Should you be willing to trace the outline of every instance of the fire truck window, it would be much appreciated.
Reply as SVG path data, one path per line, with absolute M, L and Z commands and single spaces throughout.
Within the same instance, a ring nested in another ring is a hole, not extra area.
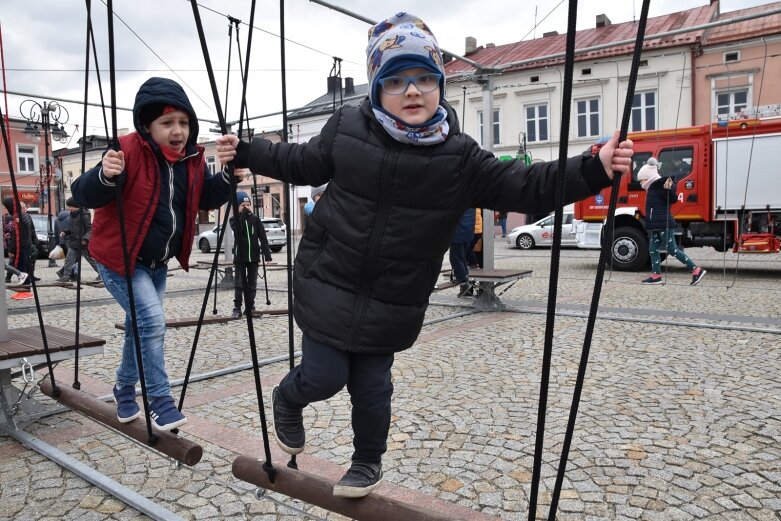
M 631 182 L 635 184 L 639 187 L 640 185 L 637 176 L 639 171 L 646 163 L 652 154 L 647 152 L 635 152 L 632 158 L 633 161 Z
M 661 176 L 669 176 L 676 180 L 686 177 L 692 171 L 693 151 L 693 147 L 685 147 L 683 148 L 675 148 L 662 150 L 659 155 L 660 169 Z

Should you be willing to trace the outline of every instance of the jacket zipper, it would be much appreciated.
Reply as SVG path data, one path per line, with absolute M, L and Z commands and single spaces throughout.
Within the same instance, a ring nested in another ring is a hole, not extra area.
M 169 185 L 169 197 L 168 201 L 169 205 L 169 209 L 172 219 L 172 228 L 171 233 L 165 244 L 164 255 L 164 260 L 169 258 L 170 243 L 176 232 L 177 225 L 175 212 L 173 208 L 174 184 L 174 173 L 172 164 L 166 162 L 168 167 L 169 177 L 168 183 Z
M 379 253 L 379 248 L 389 214 L 392 194 L 390 189 L 392 184 L 393 169 L 402 146 L 398 145 L 389 148 L 383 159 L 383 167 L 380 173 L 379 201 L 377 213 L 377 219 L 371 231 L 362 275 L 359 284 L 358 293 L 353 314 L 356 318 L 353 322 L 347 344 L 347 351 L 357 344 L 359 332 L 366 314 L 367 306 L 373 287 L 369 282 L 374 276 Z

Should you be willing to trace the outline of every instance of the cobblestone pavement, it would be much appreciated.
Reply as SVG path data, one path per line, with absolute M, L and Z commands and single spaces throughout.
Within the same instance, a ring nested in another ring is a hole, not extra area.
M 690 274 L 670 262 L 664 286 L 640 286 L 644 273 L 607 273 L 558 514 L 559 520 L 780 520 L 781 509 L 781 256 L 741 256 L 694 249 L 687 252 L 709 272 L 699 287 L 689 287 Z M 387 480 L 417 494 L 463 507 L 465 512 L 511 520 L 527 519 L 533 458 L 548 286 L 550 251 L 508 249 L 496 240 L 496 268 L 534 269 L 533 276 L 510 287 L 500 296 L 510 312 L 469 313 L 471 301 L 456 298 L 456 287 L 435 294 L 417 345 L 398 355 L 394 368 L 394 411 L 385 466 Z M 169 460 L 71 411 L 50 416 L 28 427 L 25 431 L 186 519 L 250 519 L 254 520 L 345 519 L 274 493 L 255 498 L 252 486 L 233 478 L 230 465 L 237 454 L 262 455 L 260 421 L 252 372 L 246 370 L 189 384 L 183 435 L 204 445 L 204 459 L 193 468 L 174 468 Z M 136 520 L 146 516 L 7 436 L 0 436 L 0 520 Z M 597 252 L 570 249 L 562 252 L 558 300 L 538 517 L 546 519 L 593 290 Z M 104 289 L 84 288 L 81 331 L 106 339 L 105 353 L 82 360 L 82 382 L 89 393 L 107 394 L 119 356 L 121 312 Z M 349 396 L 344 391 L 329 401 L 315 404 L 305 411 L 308 465 L 338 473 L 348 465 L 351 449 Z M 193 369 L 194 375 L 251 361 L 245 320 L 203 326 Z M 207 270 L 176 271 L 168 280 L 167 319 L 198 316 Z M 259 359 L 288 353 L 288 320 L 283 316 L 254 320 Z M 47 323 L 72 330 L 75 323 L 75 290 L 40 288 Z M 183 377 L 196 328 L 180 328 L 166 333 L 167 365 L 171 379 Z M 8 300 L 10 328 L 38 324 L 34 304 Z M 271 308 L 286 307 L 286 271 L 268 272 Z M 266 402 L 271 385 L 286 373 L 287 360 L 260 368 Z M 220 314 L 230 313 L 232 292 L 219 290 L 216 307 Z M 63 362 L 58 369 L 60 379 L 71 378 L 73 362 Z M 40 268 L 44 281 L 53 280 L 55 268 Z M 257 307 L 267 307 L 259 291 Z M 195 261 L 212 258 L 197 253 Z

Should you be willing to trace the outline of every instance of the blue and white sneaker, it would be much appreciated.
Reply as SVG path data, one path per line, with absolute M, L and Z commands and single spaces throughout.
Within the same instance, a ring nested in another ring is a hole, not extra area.
M 128 423 L 139 417 L 140 413 L 140 409 L 135 400 L 135 387 L 132 385 L 128 385 L 120 387 L 114 385 L 113 392 L 114 400 L 117 406 L 117 418 L 120 423 Z
M 150 416 L 152 420 L 152 424 L 156 429 L 164 431 L 169 431 L 177 428 L 187 422 L 186 418 L 177 408 L 172 397 L 168 394 L 167 396 L 157 397 L 152 400 L 150 404 L 151 411 Z

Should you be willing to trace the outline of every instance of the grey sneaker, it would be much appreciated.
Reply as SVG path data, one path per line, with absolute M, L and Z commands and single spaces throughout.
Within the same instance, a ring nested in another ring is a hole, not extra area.
M 367 495 L 379 485 L 383 476 L 381 463 L 373 463 L 358 461 L 353 461 L 350 468 L 346 473 L 334 487 L 333 492 L 333 496 L 348 498 L 360 498 Z
M 304 450 L 305 442 L 305 430 L 303 424 L 302 408 L 298 408 L 287 404 L 279 394 L 278 386 L 272 390 L 272 406 L 274 426 L 277 444 L 283 451 L 291 455 L 295 455 L 300 453 Z

